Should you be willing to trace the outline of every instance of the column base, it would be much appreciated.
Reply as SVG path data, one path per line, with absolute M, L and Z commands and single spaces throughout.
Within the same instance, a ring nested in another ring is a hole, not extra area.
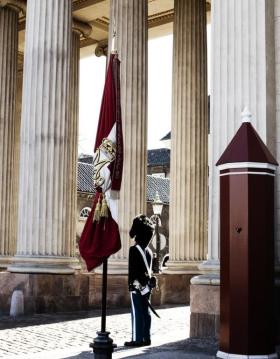
M 7 270 L 10 272 L 21 273 L 39 273 L 62 274 L 73 274 L 75 271 L 74 267 L 77 263 L 77 259 L 73 257 L 46 256 L 23 256 L 17 255 L 12 258 L 12 263 L 8 266 Z
M 0 256 L 0 270 L 3 269 L 5 269 L 11 264 L 12 260 L 13 257 L 11 256 Z
M 115 259 L 113 258 L 108 260 L 108 274 L 109 274 L 128 275 L 128 259 L 122 260 L 124 259 Z M 103 265 L 101 265 L 95 269 L 94 272 L 98 274 L 102 274 L 103 270 Z
M 169 261 L 168 260 L 166 269 L 164 269 L 164 273 L 167 274 L 201 274 L 201 270 L 200 272 L 199 267 L 200 266 L 202 262 L 200 261 Z
M 210 273 L 212 274 L 205 274 L 193 277 L 191 280 L 191 284 L 196 285 L 215 285 L 219 286 L 220 284 L 220 275 L 215 273 Z
M 219 260 L 209 259 L 207 260 L 202 262 L 199 266 L 199 270 L 204 273 L 213 273 L 213 272 L 218 274 L 220 271 L 220 262 Z
M 277 353 L 270 354 L 264 355 L 251 355 L 233 354 L 227 353 L 220 351 L 218 351 L 216 355 L 217 358 L 228 359 L 277 359 L 278 357 Z
M 212 273 L 212 274 L 196 276 L 191 279 L 190 294 L 190 309 L 191 313 L 190 322 L 190 337 L 206 337 L 219 338 L 220 306 L 220 280 L 219 275 Z

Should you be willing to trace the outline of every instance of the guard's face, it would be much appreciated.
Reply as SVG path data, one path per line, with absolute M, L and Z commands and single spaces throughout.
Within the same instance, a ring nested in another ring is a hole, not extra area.
M 147 228 L 142 228 L 141 232 L 138 234 L 136 234 L 135 240 L 142 248 L 146 248 L 149 244 L 152 238 L 153 233 L 153 229 L 149 227 L 145 227 Z

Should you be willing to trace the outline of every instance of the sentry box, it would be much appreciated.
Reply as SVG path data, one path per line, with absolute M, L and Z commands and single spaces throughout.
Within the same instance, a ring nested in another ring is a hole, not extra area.
M 220 307 L 220 349 L 217 354 L 217 358 L 259 358 L 278 358 L 275 352 L 273 311 L 274 283 L 274 180 L 276 168 L 278 164 L 250 123 L 251 115 L 246 108 L 242 115 L 243 123 L 217 163 L 220 173 L 220 248 L 221 270 Z

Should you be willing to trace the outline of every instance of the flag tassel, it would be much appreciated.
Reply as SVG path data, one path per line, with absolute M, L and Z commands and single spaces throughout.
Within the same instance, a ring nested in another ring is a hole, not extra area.
M 93 222 L 96 222 L 94 221 L 98 222 L 100 221 L 101 203 L 100 198 L 102 197 L 100 196 L 97 203 L 94 211 Z
M 108 205 L 104 194 L 102 201 L 101 209 L 100 213 L 100 217 L 103 217 L 108 218 Z

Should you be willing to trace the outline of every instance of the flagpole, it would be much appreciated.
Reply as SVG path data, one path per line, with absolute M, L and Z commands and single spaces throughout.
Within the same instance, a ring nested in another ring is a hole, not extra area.
M 107 303 L 107 273 L 108 263 L 108 259 L 106 258 L 103 263 L 103 269 L 102 288 L 102 307 L 101 326 L 101 332 L 106 332 L 106 321 Z
M 102 299 L 101 308 L 102 312 L 101 319 L 101 331 L 97 331 L 97 336 L 91 344 L 90 342 L 90 347 L 93 348 L 94 355 L 94 359 L 111 359 L 113 351 L 117 344 L 113 344 L 113 340 L 109 336 L 110 332 L 106 331 L 106 322 L 107 300 L 107 278 L 108 258 L 105 258 L 103 262 L 102 286 Z
M 107 287 L 108 265 L 108 258 L 106 257 L 103 261 L 102 285 L 102 292 L 101 315 L 101 331 L 97 332 L 97 336 L 94 340 L 90 345 L 93 349 L 94 355 L 94 359 L 112 359 L 112 354 L 117 345 L 113 344 L 113 340 L 109 336 L 110 332 L 106 331 L 106 325 L 107 303 Z M 115 44 L 116 39 L 116 35 L 115 22 L 114 23 L 113 30 L 112 43 L 112 47 L 111 54 L 116 54 L 116 48 L 115 50 L 116 42 Z

